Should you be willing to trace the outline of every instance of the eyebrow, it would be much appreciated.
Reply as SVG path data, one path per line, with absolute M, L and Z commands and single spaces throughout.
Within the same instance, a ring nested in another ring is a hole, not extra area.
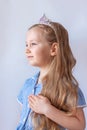
M 26 40 L 25 43 L 28 43 Z
M 41 42 L 36 40 L 31 40 L 29 41 L 25 41 L 25 43 L 34 42 Z

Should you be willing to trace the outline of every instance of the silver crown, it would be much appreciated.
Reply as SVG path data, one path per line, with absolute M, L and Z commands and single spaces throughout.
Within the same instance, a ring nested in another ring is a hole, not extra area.
M 40 18 L 39 23 L 41 24 L 50 25 L 51 20 L 48 19 L 45 14 Z

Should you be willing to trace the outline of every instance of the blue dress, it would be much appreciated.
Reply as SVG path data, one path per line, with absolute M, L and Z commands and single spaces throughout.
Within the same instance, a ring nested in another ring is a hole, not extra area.
M 28 100 L 28 96 L 32 94 L 38 95 L 36 94 L 40 93 L 41 89 L 42 89 L 42 85 L 41 84 L 37 84 L 37 81 L 39 74 L 38 72 L 36 75 L 26 80 L 25 83 L 22 88 L 17 98 L 18 100 L 22 105 L 22 110 L 21 114 L 20 121 L 16 129 L 17 130 L 33 130 L 32 122 L 30 117 L 31 109 L 29 107 Z M 86 104 L 84 96 L 80 88 L 78 90 L 78 102 L 77 106 L 80 107 L 84 107 Z M 62 129 L 65 130 L 65 128 Z

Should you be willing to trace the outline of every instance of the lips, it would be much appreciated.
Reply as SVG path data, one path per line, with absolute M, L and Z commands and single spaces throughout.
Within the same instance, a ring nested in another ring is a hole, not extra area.
M 33 58 L 33 56 L 27 56 L 28 60 L 29 59 Z

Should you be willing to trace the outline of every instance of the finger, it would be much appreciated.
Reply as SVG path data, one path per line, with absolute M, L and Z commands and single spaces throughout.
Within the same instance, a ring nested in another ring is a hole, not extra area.
M 30 99 L 29 101 L 29 105 L 32 109 L 35 105 L 35 101 L 32 99 Z
M 28 97 L 30 98 L 28 99 L 36 100 L 38 98 L 34 95 L 32 95 Z
M 34 109 L 34 107 L 32 103 L 30 103 L 29 106 L 33 111 Z
M 36 96 L 40 97 L 38 98 L 44 99 L 45 97 L 40 94 Z
M 30 97 L 29 99 L 29 103 L 33 103 L 33 105 L 36 101 L 34 98 Z
M 33 95 L 29 95 L 28 98 L 28 100 L 33 97 Z

